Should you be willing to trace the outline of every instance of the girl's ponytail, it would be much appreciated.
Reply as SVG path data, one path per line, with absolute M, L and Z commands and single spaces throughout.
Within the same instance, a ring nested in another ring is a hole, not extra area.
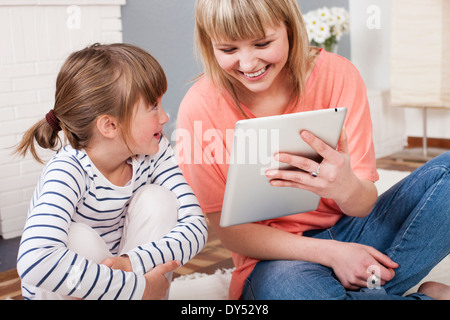
M 35 142 L 41 147 L 45 149 L 49 149 L 55 151 L 59 150 L 61 146 L 61 139 L 58 133 L 61 129 L 58 123 L 58 120 L 54 113 L 53 109 L 48 113 L 47 113 L 46 117 L 38 122 L 26 131 L 21 141 L 15 149 L 15 153 L 16 153 L 24 157 L 29 150 L 35 159 L 41 163 L 43 163 L 37 152 Z

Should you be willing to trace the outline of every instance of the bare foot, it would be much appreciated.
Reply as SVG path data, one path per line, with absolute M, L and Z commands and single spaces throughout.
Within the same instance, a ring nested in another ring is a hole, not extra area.
M 436 300 L 450 300 L 450 286 L 440 283 L 432 281 L 431 281 L 423 283 L 419 288 L 418 291 Z

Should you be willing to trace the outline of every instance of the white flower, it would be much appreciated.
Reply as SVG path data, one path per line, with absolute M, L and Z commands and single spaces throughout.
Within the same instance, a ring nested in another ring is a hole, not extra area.
M 334 7 L 330 8 L 324 7 L 308 12 L 303 16 L 310 41 L 317 44 L 323 44 L 327 40 L 336 42 L 340 40 L 343 34 L 347 33 L 349 30 L 349 14 L 344 8 Z
M 323 21 L 327 21 L 330 16 L 331 16 L 331 12 L 330 11 L 327 7 L 324 7 L 316 10 L 318 18 Z
M 320 23 L 316 24 L 312 30 L 312 39 L 310 40 L 313 40 L 318 43 L 324 43 L 326 39 L 328 39 L 331 35 L 329 26 L 324 22 L 318 22 Z
M 341 31 L 339 32 L 345 33 L 349 31 L 349 15 L 347 11 L 344 8 L 332 7 L 330 11 L 331 11 L 331 15 L 335 18 L 335 29 Z
M 334 16 L 339 22 L 339 20 L 343 22 L 349 19 L 349 15 L 347 11 L 343 8 L 336 7 L 332 7 L 330 10 L 332 16 Z

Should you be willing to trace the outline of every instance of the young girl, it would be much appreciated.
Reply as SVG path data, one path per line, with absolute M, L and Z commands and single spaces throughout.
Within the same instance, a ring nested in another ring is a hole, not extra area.
M 432 160 L 379 198 L 374 183 L 378 178 L 375 161 L 370 114 L 364 83 L 355 67 L 344 58 L 310 46 L 300 11 L 296 0 L 271 1 L 267 0 L 196 0 L 195 42 L 203 62 L 205 73 L 190 89 L 181 104 L 178 116 L 179 133 L 189 132 L 194 138 L 195 147 L 201 146 L 205 159 L 190 158 L 183 140 L 179 139 L 180 166 L 199 199 L 202 208 L 224 245 L 232 251 L 236 267 L 230 287 L 230 297 L 236 299 L 402 299 L 403 293 L 420 281 L 450 250 L 450 177 L 449 172 L 450 152 Z M 277 160 L 287 163 L 300 170 L 271 170 L 266 173 L 274 187 L 293 187 L 311 190 L 323 197 L 316 211 L 221 229 L 219 224 L 228 166 L 219 156 L 228 154 L 231 146 L 227 144 L 226 133 L 241 119 L 283 114 L 336 107 L 348 107 L 347 119 L 336 151 L 308 132 L 299 132 L 300 136 L 324 158 L 320 163 L 298 156 L 282 153 L 275 156 Z M 439 284 L 430 284 L 420 290 L 438 298 L 450 288 Z M 224 152 L 214 151 L 207 140 L 216 131 L 214 146 L 224 145 Z M 422 292 L 405 298 L 430 298 Z
M 71 54 L 58 74 L 54 109 L 27 131 L 16 151 L 24 155 L 29 150 L 39 160 L 34 142 L 45 148 L 58 151 L 46 166 L 41 176 L 32 199 L 18 254 L 17 268 L 23 284 L 23 295 L 25 299 L 79 298 L 84 299 L 160 299 L 167 296 L 171 271 L 195 256 L 205 245 L 207 238 L 207 227 L 197 200 L 177 165 L 169 142 L 162 134 L 163 125 L 169 120 L 161 106 L 161 99 L 167 88 L 166 77 L 159 63 L 145 51 L 132 45 L 122 44 L 102 45 L 97 44 Z M 61 147 L 60 129 L 70 144 Z

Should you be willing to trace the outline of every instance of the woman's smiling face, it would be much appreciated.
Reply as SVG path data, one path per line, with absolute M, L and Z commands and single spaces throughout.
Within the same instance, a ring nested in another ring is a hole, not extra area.
M 289 53 L 289 43 L 286 26 L 282 24 L 278 26 L 265 29 L 265 37 L 261 39 L 251 39 L 231 41 L 213 41 L 214 54 L 220 67 L 228 74 L 237 80 L 249 90 L 254 93 L 262 93 L 268 91 L 279 81 L 283 81 L 284 73 L 282 72 L 286 64 Z

